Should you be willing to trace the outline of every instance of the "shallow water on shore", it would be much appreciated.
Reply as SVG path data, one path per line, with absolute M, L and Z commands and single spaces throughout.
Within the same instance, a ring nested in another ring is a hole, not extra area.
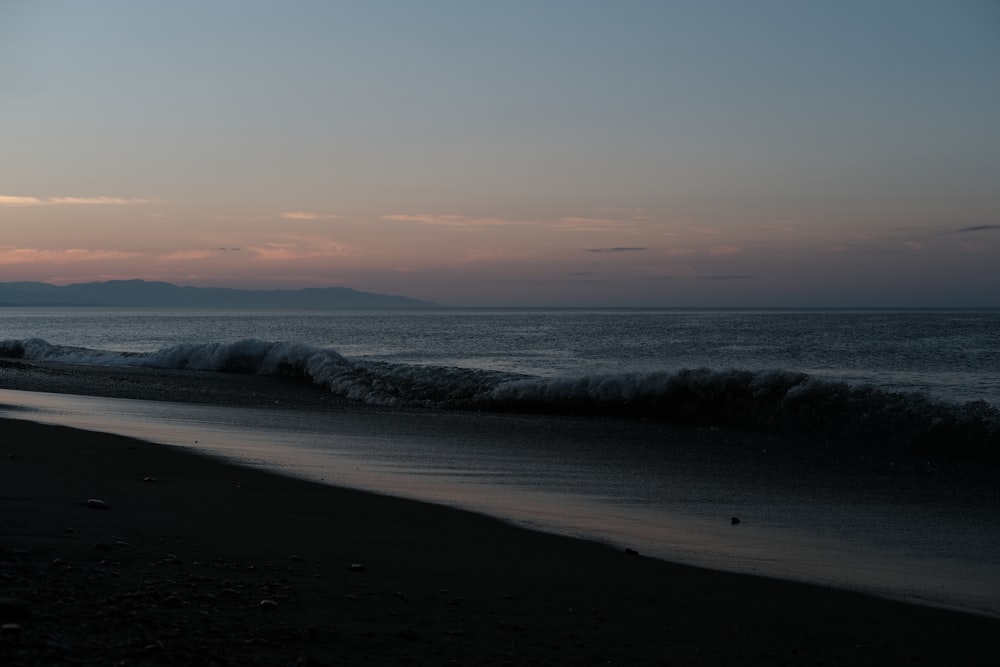
M 461 507 L 538 529 L 607 542 L 667 560 L 727 570 L 793 579 L 1000 616 L 1000 538 L 993 526 L 998 506 L 996 492 L 956 489 L 934 479 L 860 472 L 770 459 L 763 438 L 754 449 L 733 447 L 727 434 L 644 422 L 383 409 L 341 404 L 330 410 L 229 407 L 0 390 L 0 416 L 116 433 L 187 448 L 311 480 Z

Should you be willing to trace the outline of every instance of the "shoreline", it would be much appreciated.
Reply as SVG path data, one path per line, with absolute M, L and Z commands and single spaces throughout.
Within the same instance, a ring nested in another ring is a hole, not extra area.
M 910 603 L 1000 618 L 1000 572 L 994 558 L 999 538 L 990 530 L 1000 503 L 997 468 L 964 461 L 879 455 L 842 442 L 772 437 L 758 433 L 657 422 L 590 417 L 527 415 L 374 406 L 338 397 L 308 382 L 280 376 L 0 360 L 1 416 L 118 435 L 193 449 L 232 462 L 302 479 L 459 508 L 537 530 L 631 548 L 667 562 L 828 586 Z M 729 526 L 732 514 L 744 519 L 738 530 Z
M 305 411 L 371 413 L 395 412 L 504 415 L 534 417 L 532 413 L 504 412 L 484 412 L 416 407 L 395 407 L 369 404 L 337 395 L 327 389 L 298 377 L 141 366 L 112 366 L 0 358 L 0 389 L 109 398 L 246 408 L 276 408 Z M 683 433 L 698 433 L 714 447 L 727 442 L 766 442 L 772 453 L 787 461 L 806 461 L 836 468 L 864 470 L 892 473 L 912 473 L 931 472 L 933 476 L 951 478 L 956 484 L 995 485 L 1000 479 L 1000 462 L 949 456 L 936 456 L 928 452 L 891 448 L 884 451 L 832 438 L 775 433 L 654 420 L 659 427 Z M 580 418 L 571 414 L 547 416 L 558 418 Z M 626 422 L 644 422 L 648 420 L 624 418 Z M 596 416 L 601 420 L 615 420 L 610 416 Z M 726 437 L 714 437 L 720 431 L 725 431 Z
M 358 664 L 384 662 L 491 664 L 669 663 L 737 664 L 909 664 L 917 658 L 933 663 L 992 664 L 999 646 L 1000 620 L 797 583 L 672 564 L 585 541 L 531 531 L 462 510 L 313 483 L 233 465 L 176 448 L 105 434 L 7 419 L 0 420 L 0 535 L 0 613 L 12 628 L 0 633 L 0 661 L 8 665 L 116 663 L 119 659 L 145 664 Z M 104 500 L 108 510 L 87 506 L 89 498 Z

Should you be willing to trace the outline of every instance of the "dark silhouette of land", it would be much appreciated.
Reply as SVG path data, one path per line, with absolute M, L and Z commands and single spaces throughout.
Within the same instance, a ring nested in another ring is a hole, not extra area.
M 85 283 L 60 286 L 39 282 L 18 282 L 0 283 L 0 306 L 125 307 L 206 307 L 251 308 L 330 308 L 342 309 L 415 308 L 435 307 L 434 303 L 402 296 L 370 293 L 343 287 L 309 288 L 296 290 L 251 290 L 179 286 L 164 282 L 152 282 L 135 279 Z

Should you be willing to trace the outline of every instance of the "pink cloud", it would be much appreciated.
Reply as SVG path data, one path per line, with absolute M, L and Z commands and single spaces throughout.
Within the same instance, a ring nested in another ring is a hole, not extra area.
M 294 243 L 268 243 L 261 246 L 250 247 L 246 249 L 260 259 L 266 261 L 289 261 L 310 258 L 333 257 L 343 257 L 357 254 L 353 248 L 325 240 L 321 240 L 313 243 L 302 244 Z
M 342 216 L 335 214 L 324 214 L 306 211 L 292 211 L 290 212 L 281 212 L 281 218 L 288 220 L 300 220 L 304 221 L 323 220 L 335 220 L 342 219 Z
M 15 264 L 38 263 L 61 264 L 80 262 L 115 260 L 136 257 L 142 253 L 107 250 L 93 250 L 73 248 L 69 249 L 49 250 L 11 247 L 0 247 L 0 263 L 7 264 Z
M 625 216 L 630 219 L 637 220 L 651 220 L 656 218 L 645 208 L 621 207 L 604 207 L 595 210 L 600 213 Z
M 461 215 L 404 214 L 382 215 L 383 220 L 399 222 L 410 222 L 427 225 L 467 229 L 471 229 L 492 226 L 514 224 L 522 224 L 498 218 L 473 218 Z
M 168 262 L 197 260 L 209 258 L 218 256 L 222 250 L 180 250 L 163 255 L 159 257 L 160 260 Z
M 41 198 L 30 196 L 0 195 L 0 207 L 26 207 L 72 205 L 128 205 L 157 203 L 152 200 L 103 196 L 91 197 L 63 197 Z

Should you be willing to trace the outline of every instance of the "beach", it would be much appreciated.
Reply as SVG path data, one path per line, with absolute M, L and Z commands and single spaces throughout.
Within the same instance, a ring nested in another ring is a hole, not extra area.
M 1000 201 L 999 1 L 935 2 L 546 2 L 0 2 L 0 58 L 4 127 L 0 184 L 0 667 L 181 667 L 399 665 L 1000 666 Z
M 845 591 L 672 564 L 601 544 L 530 531 L 490 518 L 446 507 L 317 484 L 229 464 L 176 448 L 116 436 L 15 420 L 0 420 L 0 535 L 0 610 L 4 627 L 0 640 L 0 662 L 6 665 L 335 664 L 993 664 L 1000 646 L 1000 620 L 896 602 Z

